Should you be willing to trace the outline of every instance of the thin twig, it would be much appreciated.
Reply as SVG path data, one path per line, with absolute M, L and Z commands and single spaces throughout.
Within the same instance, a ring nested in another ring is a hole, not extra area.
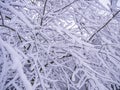
M 15 32 L 16 30 L 4 24 L 4 20 L 2 15 L 0 11 L 0 13 L 2 21 L 2 25 L 0 25 L 0 27 L 4 27 L 9 29 Z M 26 40 L 22 37 L 17 33 L 17 34 L 21 42 L 22 40 L 21 39 L 25 40 L 26 41 L 28 40 Z
M 79 0 L 74 0 L 74 1 L 63 7 L 53 12 L 55 13 L 60 11 L 63 10 L 71 5 L 77 1 Z
M 47 0 L 45 0 L 45 3 L 43 9 L 43 14 L 41 15 L 43 15 L 41 19 L 40 25 L 42 26 L 43 22 L 43 18 L 45 14 L 47 2 Z
M 26 41 L 26 42 L 28 41 L 24 38 L 17 32 L 17 35 L 20 41 L 22 42 L 22 40 Z
M 4 25 L 0 25 L 0 27 L 4 27 L 9 29 L 13 31 L 17 31 L 16 30 L 8 26 Z
M 4 20 L 1 12 L 0 12 L 2 23 L 3 26 L 4 24 Z
M 0 14 L 2 22 L 2 26 L 1 24 L 0 26 L 3 27 L 7 28 L 13 31 L 14 31 L 16 30 L 12 28 L 8 26 L 7 27 L 4 23 L 4 21 L 1 11 Z
M 99 29 L 88 39 L 88 42 L 98 33 L 105 27 L 109 24 L 109 23 L 120 11 L 120 10 L 116 12 L 112 17 L 113 18 L 111 18 Z
M 0 25 L 0 27 L 4 27 L 9 29 L 15 32 L 16 30 L 8 26 L 4 25 Z M 17 33 L 18 37 L 20 40 L 21 42 L 23 38 L 24 41 L 28 41 L 26 39 L 22 37 Z

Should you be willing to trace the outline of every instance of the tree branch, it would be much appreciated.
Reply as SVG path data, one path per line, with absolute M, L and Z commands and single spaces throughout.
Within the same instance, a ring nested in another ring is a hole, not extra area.
M 4 24 L 4 20 L 1 12 L 0 12 L 2 23 L 3 26 Z
M 43 9 L 43 15 L 41 19 L 40 25 L 42 26 L 43 22 L 43 17 L 45 14 L 47 2 L 47 0 L 45 0 L 45 3 Z
M 0 25 L 0 27 L 4 27 L 9 29 L 13 31 L 17 31 L 16 30 L 8 26 L 4 25 Z
M 88 43 L 91 39 L 92 40 L 93 37 L 98 33 L 105 27 L 109 24 L 109 23 L 120 11 L 120 10 L 116 12 L 112 17 L 113 18 L 111 18 L 99 29 L 88 39 Z
M 55 13 L 61 11 L 59 10 L 63 10 L 71 5 L 77 1 L 79 0 L 75 0 L 73 1 L 67 5 L 53 12 Z
M 0 27 L 4 27 L 9 29 L 15 32 L 16 30 L 4 24 L 4 20 L 1 12 L 0 13 L 2 22 L 2 26 L 1 24 Z M 24 38 L 19 35 L 19 33 L 17 33 L 18 37 L 20 40 L 21 42 L 22 40 L 22 39 L 26 41 Z
M 0 13 L 1 18 L 2 22 L 2 26 L 1 24 L 0 27 L 4 27 L 9 29 L 13 31 L 14 31 L 16 30 L 12 28 L 8 26 L 7 27 L 4 23 L 4 20 L 1 12 Z

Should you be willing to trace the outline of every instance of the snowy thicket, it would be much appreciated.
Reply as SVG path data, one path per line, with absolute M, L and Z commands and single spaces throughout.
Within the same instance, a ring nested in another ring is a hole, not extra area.
M 105 7 L 97 0 L 0 0 L 0 90 L 120 90 L 120 13 L 120 9 L 117 5 L 117 0 L 110 0 L 109 6 L 108 4 L 109 9 Z

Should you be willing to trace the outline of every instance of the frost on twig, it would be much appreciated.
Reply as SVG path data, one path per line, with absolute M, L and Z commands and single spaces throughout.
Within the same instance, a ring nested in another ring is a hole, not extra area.
M 120 24 L 118 16 L 119 16 L 119 11 L 114 15 L 96 0 L 2 0 L 0 3 L 0 78 L 0 90 L 113 90 L 119 90 L 120 88 L 120 29 L 119 31 Z M 87 42 L 89 38 L 91 42 Z

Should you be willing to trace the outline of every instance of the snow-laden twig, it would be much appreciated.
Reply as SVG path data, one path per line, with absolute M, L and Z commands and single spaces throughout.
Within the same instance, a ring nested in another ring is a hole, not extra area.
M 24 84 L 26 89 L 28 90 L 32 90 L 32 87 L 30 83 L 27 78 L 27 77 L 24 72 L 23 69 L 23 67 L 21 61 L 22 57 L 14 50 L 12 46 L 8 44 L 0 38 L 0 40 L 1 44 L 5 47 L 10 54 L 12 58 L 13 62 L 13 68 L 16 69 L 19 74 L 19 75 L 22 80 Z
M 26 25 L 32 29 L 34 29 L 34 27 L 24 15 L 23 13 L 19 12 L 14 8 L 8 4 L 4 3 L 0 1 L 0 6 L 4 7 L 2 8 L 7 8 L 8 9 L 17 16 L 24 22 L 26 23 Z

